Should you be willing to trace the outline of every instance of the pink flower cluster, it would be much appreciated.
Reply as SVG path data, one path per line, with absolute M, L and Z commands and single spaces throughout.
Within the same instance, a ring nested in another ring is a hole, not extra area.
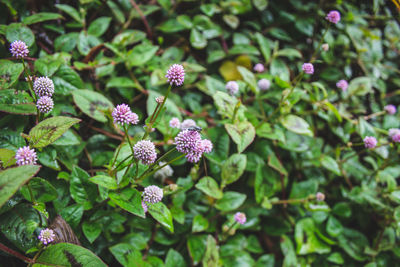
M 241 212 L 237 212 L 234 216 L 235 221 L 238 222 L 238 223 L 243 225 L 246 221 L 247 219 L 245 214 Z
M 325 18 L 327 20 L 332 23 L 336 24 L 337 23 L 340 21 L 341 17 L 339 12 L 335 10 L 333 10 L 329 12 Z
M 152 164 L 156 160 L 157 156 L 154 143 L 148 140 L 142 140 L 137 143 L 133 146 L 134 156 L 136 159 L 140 160 L 143 164 L 148 165 Z
M 199 161 L 203 153 L 210 153 L 213 148 L 212 142 L 207 139 L 201 139 L 201 135 L 196 130 L 185 129 L 180 132 L 175 138 L 175 142 L 177 150 L 182 153 L 186 154 L 186 157 L 189 162 L 196 163 Z
M 10 46 L 10 51 L 14 58 L 23 58 L 28 56 L 29 52 L 28 47 L 25 42 L 19 40 L 15 40 L 17 41 L 12 42 Z
M 364 141 L 364 144 L 366 148 L 371 149 L 375 147 L 376 147 L 377 143 L 377 141 L 375 137 L 370 136 L 366 136 L 363 141 Z
M 180 86 L 183 84 L 185 76 L 185 71 L 182 65 L 177 64 L 173 64 L 169 69 L 165 77 L 167 78 L 167 82 L 171 83 L 169 84 L 172 85 Z
M 16 162 L 18 166 L 27 165 L 32 165 L 36 164 L 37 160 L 37 156 L 35 150 L 30 148 L 29 146 L 25 146 L 23 147 L 18 149 L 15 156 Z
M 38 239 L 45 245 L 46 245 L 54 241 L 56 237 L 53 230 L 48 228 L 41 230 L 40 235 L 39 233 Z
M 121 104 L 114 108 L 114 109 L 112 113 L 112 116 L 114 120 L 114 123 L 117 123 L 122 125 L 126 123 L 127 124 L 136 124 L 139 122 L 138 115 L 135 113 L 131 111 L 130 107 L 126 104 Z
M 343 80 L 339 80 L 336 84 L 337 88 L 342 89 L 342 91 L 346 91 L 348 88 L 348 83 L 347 81 L 342 79 Z
M 302 70 L 307 74 L 312 74 L 314 73 L 314 69 L 313 64 L 309 63 L 304 63 L 302 66 Z
M 155 185 L 153 185 L 145 187 L 143 194 L 143 201 L 146 203 L 144 204 L 149 203 L 153 204 L 157 203 L 161 201 L 163 197 L 163 189 L 162 189 Z M 142 201 L 142 206 L 147 212 L 147 210 L 144 206 Z

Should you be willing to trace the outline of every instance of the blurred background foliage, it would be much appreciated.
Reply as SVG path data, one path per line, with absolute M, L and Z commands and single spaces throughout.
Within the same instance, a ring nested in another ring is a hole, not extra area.
M 70 226 L 82 245 L 96 254 L 109 266 L 369 266 L 397 266 L 399 261 L 400 191 L 397 181 L 400 175 L 398 144 L 388 141 L 388 129 L 400 127 L 399 114 L 368 116 L 382 111 L 387 104 L 399 105 L 399 59 L 400 43 L 399 12 L 394 1 L 223 0 L 219 1 L 169 0 L 135 1 L 131 0 L 29 1 L 0 0 L 0 140 L 1 168 L 12 166 L 13 152 L 27 144 L 23 136 L 34 126 L 34 112 L 25 82 L 22 64 L 12 59 L 8 50 L 11 41 L 24 40 L 31 51 L 27 61 L 35 76 L 49 76 L 55 84 L 54 107 L 51 116 L 73 116 L 82 120 L 55 142 L 37 151 L 41 170 L 29 183 L 36 199 L 34 204 L 25 185 L 0 208 L 0 241 L 8 246 L 33 258 L 40 229 L 51 223 L 60 214 Z M 163 201 L 169 210 L 163 218 L 142 218 L 129 212 L 124 204 L 135 198 L 137 191 L 127 186 L 123 189 L 109 190 L 90 181 L 89 177 L 105 173 L 107 165 L 115 159 L 119 163 L 130 151 L 127 145 L 121 145 L 120 155 L 115 154 L 125 136 L 111 123 L 111 109 L 117 104 L 128 103 L 139 116 L 142 124 L 128 129 L 136 141 L 143 135 L 143 122 L 155 108 L 155 97 L 164 94 L 167 88 L 165 72 L 174 63 L 181 63 L 186 69 L 185 84 L 172 91 L 164 114 L 151 137 L 161 154 L 169 149 L 178 131 L 167 126 L 171 118 L 192 119 L 203 128 L 202 134 L 213 142 L 215 150 L 195 166 L 182 159 L 173 163 L 174 175 L 164 180 L 151 177 L 136 185 L 138 189 L 151 184 L 161 185 L 168 194 Z M 309 62 L 316 50 L 315 75 L 306 75 L 283 102 L 304 62 Z M 332 9 L 339 10 L 343 17 L 339 23 L 330 25 L 323 42 L 329 45 L 329 51 L 320 51 L 318 46 L 328 22 L 323 18 Z M 226 94 L 225 83 L 231 80 L 238 80 L 240 92 L 236 98 Z M 365 136 L 375 136 L 380 144 L 375 150 L 366 150 L 361 143 Z M 237 211 L 246 212 L 247 223 L 229 228 Z M 259 91 L 256 82 L 262 78 L 270 79 L 272 86 L 268 91 Z M 22 262 L 1 252 L 1 262 L 9 262 L 16 266 Z M 349 89 L 345 92 L 335 87 L 339 79 L 349 80 Z M 252 69 L 257 62 L 265 65 L 266 71 L 257 74 Z M 325 193 L 326 201 L 315 201 L 316 192 Z M 41 259 L 52 258 L 51 253 L 43 253 Z M 22 112 L 19 105 L 28 104 Z

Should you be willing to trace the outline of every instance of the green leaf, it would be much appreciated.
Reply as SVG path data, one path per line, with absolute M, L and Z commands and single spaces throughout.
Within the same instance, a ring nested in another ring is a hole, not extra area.
M 189 253 L 193 261 L 193 264 L 196 265 L 201 261 L 206 250 L 207 239 L 207 235 L 190 235 L 187 240 L 187 245 Z
M 81 31 L 78 37 L 78 40 L 77 44 L 78 50 L 81 54 L 85 56 L 88 55 L 91 49 L 90 43 L 89 41 L 89 37 L 86 31 Z
M 0 172 L 0 207 L 9 199 L 13 196 L 18 189 L 39 171 L 40 166 L 36 165 L 24 165 L 19 167 L 11 168 L 7 169 Z
M 102 260 L 89 250 L 83 247 L 76 245 L 68 243 L 57 243 L 59 244 L 52 245 L 48 247 L 42 252 L 37 260 L 40 264 L 44 264 L 62 266 L 77 266 L 94 267 L 98 267 L 107 266 Z
M 279 50 L 276 54 L 276 56 L 281 56 L 291 58 L 302 58 L 302 57 L 301 53 L 297 50 L 292 48 L 286 48 Z
M 293 132 L 298 134 L 305 135 L 313 137 L 313 133 L 307 121 L 306 121 L 300 117 L 293 115 L 290 114 L 281 119 L 281 122 L 284 127 L 289 130 Z
M 76 72 L 70 67 L 66 65 L 61 65 L 59 69 L 52 78 L 53 78 L 54 85 L 56 89 L 55 94 L 68 95 L 74 90 L 81 89 L 83 88 L 83 83 L 78 73 Z
M 304 255 L 314 253 L 322 254 L 331 252 L 330 246 L 326 244 L 318 238 L 315 231 L 316 227 L 313 220 L 310 218 L 300 219 L 296 224 L 294 237 L 297 245 L 297 253 L 300 255 Z
M 239 25 L 240 21 L 238 17 L 234 15 L 230 14 L 227 14 L 223 16 L 223 19 L 226 24 L 233 29 L 236 29 Z
M 197 49 L 202 49 L 206 47 L 207 45 L 207 40 L 202 33 L 195 28 L 194 27 L 191 31 L 190 38 L 190 42 L 193 47 Z
M 225 127 L 228 133 L 232 139 L 237 145 L 238 152 L 241 153 L 253 142 L 256 134 L 256 131 L 254 127 L 250 122 L 246 121 L 241 121 L 243 122 L 236 122 L 236 124 L 225 124 Z
M 330 216 L 327 222 L 326 229 L 327 233 L 333 237 L 337 237 L 338 236 L 342 233 L 343 229 L 343 227 L 339 220 L 337 220 L 334 216 Z
M 145 214 L 141 202 L 142 204 L 141 196 L 140 192 L 135 189 L 129 189 L 129 193 L 133 195 L 127 197 L 127 195 L 123 194 L 119 194 L 112 192 L 109 193 L 109 198 L 116 204 L 123 209 L 131 213 L 144 218 Z
M 59 68 L 62 65 L 63 61 L 63 60 L 59 58 L 57 59 L 53 57 L 47 56 L 49 57 L 42 57 L 36 60 L 34 64 L 36 70 L 45 76 L 52 76 Z
M 0 167 L 2 168 L 6 168 L 15 164 L 16 163 L 15 154 L 16 154 L 15 151 L 8 149 L 4 148 L 0 148 Z
M 1 214 L 0 219 L 0 231 L 5 238 L 12 243 L 21 250 L 25 252 L 35 246 L 38 242 L 37 235 L 34 231 L 38 228 L 40 223 L 47 220 L 43 216 L 39 215 L 38 211 L 33 208 L 30 204 L 18 204 L 11 210 L 5 213 Z M 3 180 L 1 176 L 0 180 Z M 3 198 L 3 195 L 0 196 Z
M 174 226 L 173 224 L 171 212 L 169 210 L 162 202 L 157 202 L 159 203 L 148 205 L 148 210 L 152 217 L 165 227 L 172 233 L 174 232 Z
M 234 109 L 237 103 L 237 99 L 232 96 L 231 96 L 226 93 L 221 91 L 217 91 L 216 93 L 210 95 L 214 98 L 214 103 L 218 110 L 218 113 L 229 118 L 233 117 Z
M 91 35 L 98 37 L 99 37 L 105 33 L 110 25 L 111 19 L 110 17 L 99 17 L 91 23 L 88 29 L 88 34 Z
M 288 236 L 284 235 L 282 235 L 280 245 L 284 258 L 282 266 L 284 267 L 288 267 L 297 266 L 297 259 L 293 244 L 291 240 Z
M 351 80 L 348 87 L 348 95 L 353 95 L 362 96 L 372 92 L 372 81 L 370 77 L 358 77 L 356 78 Z
M 105 112 L 113 109 L 114 107 L 112 103 L 106 97 L 99 93 L 94 91 L 88 90 L 76 90 L 72 92 L 74 101 L 75 103 L 81 110 L 83 112 L 90 117 L 98 121 L 103 122 L 107 122 L 107 118 Z
M 155 46 L 145 43 L 137 45 L 134 48 L 127 53 L 127 60 L 128 64 L 130 67 L 137 66 L 141 66 L 143 65 L 151 59 L 153 58 L 159 48 L 159 46 Z
M 54 44 L 55 50 L 58 51 L 69 52 L 73 50 L 76 46 L 78 41 L 79 33 L 77 32 L 69 32 L 71 33 L 64 34 L 56 38 Z
M 217 183 L 212 177 L 207 176 L 202 178 L 201 178 L 195 187 L 207 195 L 216 199 L 218 199 L 222 198 L 223 194 L 223 193 L 219 188 L 218 184 Z
M 240 207 L 244 202 L 246 198 L 245 194 L 238 193 L 238 192 L 229 191 L 224 193 L 223 197 L 216 202 L 215 207 L 220 210 L 225 211 L 229 211 L 234 210 Z
M 285 176 L 288 176 L 288 173 L 284 167 L 275 154 L 271 153 L 268 157 L 268 166 L 269 166 L 274 169 L 280 173 Z
M 299 182 L 294 182 L 290 194 L 289 198 L 292 199 L 299 199 L 308 197 L 308 196 L 316 193 L 318 188 L 318 182 L 315 180 L 310 179 L 312 180 L 308 180 Z
M 326 155 L 322 155 L 321 159 L 321 163 L 323 167 L 339 176 L 341 176 L 341 172 L 338 163 L 331 157 Z
M 251 89 L 255 94 L 257 91 L 257 84 L 256 79 L 253 73 L 246 68 L 242 66 L 238 66 L 237 68 L 239 72 L 243 78 L 243 79 Z
M 169 249 L 169 250 L 166 257 L 165 263 L 165 267 L 183 267 L 187 266 L 184 259 L 180 253 L 173 249 Z
M 225 186 L 234 182 L 239 179 L 242 174 L 243 174 L 246 167 L 247 162 L 247 158 L 246 155 L 242 154 L 233 154 L 226 160 L 222 167 L 222 171 L 221 175 L 222 183 L 221 188 L 225 187 Z
M 193 233 L 198 232 L 206 231 L 207 230 L 209 226 L 209 222 L 208 222 L 207 218 L 203 217 L 203 216 L 199 214 L 194 217 L 192 227 L 192 231 Z
M 55 6 L 59 9 L 63 11 L 73 18 L 76 21 L 82 25 L 84 20 L 81 16 L 79 12 L 74 8 L 71 6 L 64 4 L 56 4 Z
M 0 88 L 5 89 L 9 88 L 15 84 L 18 80 L 18 79 L 24 70 L 23 65 L 22 63 L 13 63 L 12 61 L 0 59 L 0 77 L 5 77 L 0 79 Z
M 57 13 L 45 12 L 40 12 L 24 18 L 22 19 L 22 23 L 26 25 L 34 24 L 37 23 L 45 21 L 54 20 L 63 19 L 63 16 Z
M 270 73 L 272 76 L 276 76 L 280 78 L 282 80 L 288 82 L 290 81 L 290 72 L 287 66 L 284 61 L 278 58 L 274 58 L 271 62 L 270 69 Z
M 81 121 L 82 120 L 74 118 L 61 116 L 57 116 L 45 120 L 41 122 L 31 129 L 29 133 L 29 141 L 32 146 L 36 148 L 41 148 L 46 146 L 52 143 L 56 140 L 62 135 L 73 125 Z
M 257 32 L 255 35 L 257 42 L 260 48 L 262 54 L 263 54 L 265 62 L 269 62 L 269 60 L 271 56 L 270 41 L 267 39 L 261 34 Z
M 216 240 L 210 235 L 208 235 L 207 240 L 206 251 L 202 261 L 203 267 L 219 267 L 220 265 L 220 259 L 219 250 L 219 246 L 217 246 Z
M 117 189 L 118 187 L 118 185 L 115 179 L 109 176 L 103 175 L 96 175 L 98 176 L 91 177 L 89 180 L 94 183 L 106 188 L 111 189 Z
M 102 230 L 100 223 L 96 222 L 85 221 L 82 225 L 82 229 L 84 234 L 90 243 L 93 243 L 98 237 L 101 234 Z
M 32 114 L 36 114 L 36 107 L 32 99 L 28 93 L 24 91 L 18 91 L 11 89 L 0 90 L 0 111 L 10 113 L 27 115 Z
M 6 31 L 6 37 L 7 39 L 10 43 L 14 41 L 20 40 L 26 43 L 27 46 L 29 47 L 33 45 L 35 40 L 35 37 L 32 31 L 27 27 L 19 23 L 13 23 L 9 25 L 8 24 Z
M 118 6 L 117 4 L 116 4 L 112 1 L 107 1 L 107 4 L 109 8 L 112 12 L 114 16 L 120 24 L 123 24 L 125 22 L 125 18 L 124 14 Z
M 368 239 L 365 236 L 365 235 L 358 231 L 352 229 L 346 228 L 344 228 L 342 234 L 341 234 L 337 237 L 339 242 L 339 245 L 349 256 L 358 261 L 363 261 L 367 259 L 367 255 L 364 252 L 365 250 L 369 245 Z
M 72 205 L 71 205 L 62 209 L 60 213 L 61 216 L 69 225 L 70 223 L 71 227 L 77 227 L 83 215 L 84 210 L 84 206 L 81 204 L 74 204 Z
M 49 202 L 54 200 L 57 199 L 58 195 L 56 188 L 46 180 L 41 178 L 35 177 L 29 181 L 29 185 L 32 191 L 33 196 L 36 202 Z M 30 193 L 27 186 L 23 186 L 20 191 L 23 195 L 28 201 L 33 202 L 31 198 Z

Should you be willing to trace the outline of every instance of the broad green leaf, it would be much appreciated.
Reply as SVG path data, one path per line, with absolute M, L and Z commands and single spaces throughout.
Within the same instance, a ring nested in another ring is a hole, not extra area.
M 367 259 L 367 255 L 364 252 L 367 247 L 370 246 L 369 242 L 365 235 L 360 232 L 359 231 L 347 228 L 344 228 L 341 234 L 337 237 L 338 239 L 339 245 L 349 256 L 358 261 L 364 261 Z
M 223 14 L 223 19 L 226 24 L 233 29 L 236 29 L 239 25 L 240 21 L 238 17 L 234 15 L 228 14 L 224 15 Z
M 264 57 L 265 62 L 269 62 L 269 60 L 271 56 L 270 45 L 270 41 L 263 36 L 262 34 L 257 32 L 255 35 L 257 42 Z
M 275 58 L 271 61 L 270 70 L 271 75 L 276 76 L 278 76 L 281 80 L 289 82 L 290 80 L 290 72 L 287 66 L 284 61 L 278 58 Z
M 127 53 L 127 60 L 128 64 L 130 67 L 137 66 L 142 66 L 151 59 L 153 58 L 159 47 L 155 46 L 145 43 L 142 44 L 136 45 L 134 48 Z
M 205 267 L 218 267 L 220 266 L 220 262 L 219 246 L 217 246 L 217 242 L 216 241 L 212 235 L 208 235 L 207 240 L 206 251 L 203 258 L 202 262 L 202 266 Z
M 253 73 L 246 68 L 242 66 L 238 66 L 237 68 L 239 72 L 243 78 L 243 79 L 251 89 L 255 94 L 257 91 L 257 84 L 256 79 Z
M 315 231 L 316 227 L 313 220 L 310 218 L 302 219 L 296 223 L 295 231 L 295 235 L 294 235 L 297 247 L 297 253 L 300 255 L 305 255 L 313 253 L 323 254 L 325 253 L 329 253 L 331 249 L 329 245 L 320 240 Z
M 37 261 L 43 264 L 62 266 L 74 266 L 97 267 L 107 266 L 102 260 L 89 250 L 83 247 L 76 245 L 68 243 L 59 243 L 48 247 L 41 253 Z
M 294 182 L 291 190 L 289 198 L 292 199 L 299 199 L 308 197 L 310 195 L 317 193 L 318 186 L 318 182 L 315 180 L 310 179 L 310 180 L 303 181 L 299 182 Z
M 36 148 L 41 148 L 46 146 L 52 143 L 56 140 L 62 135 L 73 125 L 81 121 L 82 120 L 74 118 L 61 116 L 57 116 L 45 120 L 41 122 L 31 129 L 29 133 L 29 141 L 32 146 Z
M 73 18 L 73 19 L 81 24 L 83 24 L 84 19 L 82 18 L 80 13 L 73 7 L 69 5 L 63 4 L 57 4 L 54 6 L 63 11 Z
M 98 176 L 91 177 L 89 180 L 94 183 L 99 185 L 100 186 L 110 189 L 117 189 L 118 187 L 118 185 L 115 179 L 109 176 L 103 175 L 96 175 Z
M 206 250 L 207 240 L 207 235 L 190 235 L 187 240 L 187 247 L 190 255 L 193 261 L 193 264 L 196 265 L 201 261 Z
M 82 56 L 83 54 L 84 56 L 88 55 L 91 49 L 90 40 L 89 42 L 89 37 L 86 31 L 81 31 L 78 37 L 77 47 L 79 52 L 80 52 Z M 96 70 L 97 72 L 97 69 Z
M 246 198 L 245 194 L 238 193 L 238 192 L 229 191 L 224 193 L 223 197 L 216 202 L 215 207 L 220 210 L 225 211 L 229 211 L 234 210 L 240 207 L 244 202 Z
M 29 185 L 32 191 L 33 196 L 35 201 L 38 202 L 49 202 L 54 200 L 57 199 L 58 195 L 56 188 L 46 180 L 41 178 L 35 177 L 29 181 Z M 23 195 L 28 201 L 33 202 L 31 198 L 29 190 L 27 186 L 23 186 L 20 191 Z
M 217 183 L 212 177 L 207 176 L 202 178 L 201 178 L 195 187 L 200 190 L 207 195 L 216 199 L 218 199 L 222 198 L 223 194 L 223 193 L 219 188 L 218 184 Z
M 83 87 L 83 82 L 80 77 L 78 73 L 73 70 L 72 68 L 67 65 L 61 65 L 60 67 L 52 78 L 54 83 L 55 89 L 55 94 L 65 95 L 69 95 L 75 90 L 82 89 Z
M 15 84 L 22 73 L 24 69 L 22 63 L 15 63 L 11 61 L 2 59 L 0 59 L 0 77 L 5 77 L 1 79 L 0 80 L 0 88 L 4 89 L 9 88 Z
M 27 115 L 32 114 L 36 114 L 36 106 L 32 99 L 28 93 L 24 91 L 18 91 L 11 89 L 0 90 L 0 111 L 10 113 Z
M 45 76 L 52 76 L 59 68 L 63 63 L 63 60 L 59 58 L 56 58 L 48 56 L 46 57 L 42 57 L 36 60 L 34 64 L 36 70 Z
M 272 168 L 279 172 L 280 173 L 285 176 L 288 176 L 288 173 L 284 167 L 275 154 L 271 153 L 268 157 L 268 165 Z
M 45 21 L 54 20 L 63 19 L 63 16 L 57 13 L 45 12 L 40 12 L 24 18 L 22 20 L 22 24 L 23 22 L 26 26 L 27 25 L 33 24 Z
M 165 263 L 165 267 L 183 267 L 187 266 L 185 261 L 181 254 L 175 250 L 171 248 L 168 252 L 166 258 Z
M 33 33 L 29 28 L 25 26 L 20 23 L 13 23 L 9 25 L 8 26 L 6 30 L 6 36 L 7 40 L 11 43 L 14 41 L 20 40 L 26 43 L 27 46 L 29 47 L 33 45 L 35 40 L 35 37 Z
M 295 251 L 293 244 L 291 240 L 288 236 L 284 235 L 282 235 L 280 245 L 284 258 L 282 266 L 284 267 L 288 267 L 297 266 L 297 259 Z
M 206 47 L 207 45 L 207 40 L 202 33 L 195 28 L 194 27 L 191 31 L 190 38 L 190 42 L 193 47 L 197 49 L 202 49 Z
M 35 246 L 38 242 L 37 235 L 35 231 L 39 226 L 41 222 L 45 222 L 46 218 L 43 216 L 36 210 L 32 208 L 31 204 L 24 203 L 16 205 L 12 210 L 5 213 L 1 214 L 0 219 L 0 231 L 5 238 L 13 244 L 19 249 L 25 252 Z
M 207 230 L 209 226 L 209 222 L 208 222 L 207 218 L 203 217 L 202 215 L 198 214 L 193 218 L 192 231 L 193 233 L 198 232 L 206 231 Z
M 130 189 L 131 193 L 132 191 L 132 196 L 126 197 L 126 195 L 112 192 L 109 193 L 109 197 L 112 201 L 123 209 L 131 213 L 144 218 L 145 214 L 141 203 L 142 203 L 140 192 L 135 189 Z
M 257 260 L 255 267 L 274 267 L 275 265 L 275 259 L 274 254 L 266 254 L 262 256 Z
M 243 122 L 236 122 L 236 124 L 225 124 L 225 127 L 228 133 L 232 139 L 237 145 L 238 152 L 241 153 L 252 143 L 255 137 L 256 133 L 256 131 L 254 127 L 250 122 L 246 121 L 241 121 Z
M 338 164 L 335 159 L 334 159 L 331 157 L 326 155 L 322 155 L 322 156 L 320 160 L 323 167 L 339 176 L 341 176 L 341 172 Z
M 162 202 L 159 202 L 155 204 L 149 204 L 148 206 L 148 210 L 149 212 L 155 220 L 157 220 L 160 224 L 166 228 L 172 233 L 174 232 L 174 226 L 173 224 L 171 212 L 169 210 Z
M 232 96 L 231 96 L 226 93 L 221 91 L 218 91 L 214 94 L 212 94 L 213 100 L 214 98 L 214 103 L 218 110 L 218 113 L 226 117 L 230 118 L 233 116 L 234 110 L 235 107 L 237 103 L 237 99 Z
M 40 167 L 39 165 L 24 165 L 17 167 L 13 168 L 9 168 L 0 172 L 0 207 L 9 199 L 13 196 L 18 189 L 39 171 Z
M 222 167 L 222 171 L 221 175 L 222 183 L 221 188 L 225 187 L 225 186 L 234 182 L 239 179 L 242 174 L 243 174 L 246 167 L 247 162 L 247 158 L 246 155 L 242 154 L 233 154 L 226 160 Z
M 62 209 L 60 213 L 61 217 L 72 227 L 78 227 L 84 212 L 84 208 L 83 204 L 75 204 L 71 205 Z
M 98 237 L 101 233 L 102 231 L 102 227 L 99 222 L 93 221 L 95 222 L 85 221 L 82 225 L 82 229 L 84 234 L 90 243 L 93 243 Z
M 105 114 L 106 111 L 111 111 L 114 107 L 112 103 L 106 97 L 99 93 L 94 91 L 88 90 L 76 90 L 72 92 L 74 101 L 75 103 L 81 110 L 83 112 L 90 117 L 98 121 L 103 122 L 107 122 L 107 118 Z
M 123 24 L 125 22 L 125 18 L 124 14 L 119 7 L 119 6 L 112 1 L 108 0 L 110 1 L 107 1 L 107 4 L 109 8 L 118 22 L 121 24 Z
M 302 57 L 301 53 L 297 50 L 292 48 L 286 48 L 279 50 L 276 54 L 276 56 L 281 56 L 291 58 L 302 58 Z
M 298 134 L 310 136 L 312 137 L 313 133 L 308 122 L 303 119 L 302 118 L 295 115 L 290 114 L 282 118 L 281 121 L 282 125 L 287 129 L 293 132 Z
M 55 39 L 54 44 L 55 50 L 58 51 L 69 52 L 73 50 L 76 46 L 78 41 L 79 33 L 77 32 L 72 32 L 65 34 L 61 35 Z
M 2 168 L 6 168 L 15 164 L 16 163 L 15 154 L 16 154 L 15 151 L 8 149 L 4 148 L 0 148 L 0 167 Z
M 339 220 L 334 217 L 335 216 L 330 216 L 327 222 L 326 229 L 327 233 L 333 237 L 337 237 L 338 236 L 342 233 L 343 229 L 343 227 Z
M 370 77 L 358 77 L 356 78 L 351 80 L 348 87 L 348 95 L 353 95 L 362 96 L 367 94 L 371 92 L 372 90 L 372 81 Z
M 105 33 L 110 25 L 111 19 L 110 17 L 99 17 L 91 23 L 88 29 L 88 34 L 98 37 L 99 37 Z

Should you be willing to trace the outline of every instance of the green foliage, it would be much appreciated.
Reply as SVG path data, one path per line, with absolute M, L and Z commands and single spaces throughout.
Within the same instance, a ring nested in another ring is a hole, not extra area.
M 400 234 L 399 143 L 388 134 L 400 127 L 399 113 L 391 114 L 384 107 L 389 104 L 399 107 L 399 68 L 400 34 L 398 1 L 310 1 L 304 0 L 274 1 L 262 0 L 150 1 L 106 0 L 59 1 L 54 5 L 41 1 L 4 1 L 0 2 L 0 58 L 0 261 L 17 266 L 24 260 L 11 257 L 20 254 L 34 260 L 32 266 L 241 266 L 396 266 L 400 258 L 399 241 Z M 211 140 L 213 148 L 196 162 L 175 149 L 175 137 L 181 130 L 170 126 L 171 118 L 194 120 L 202 139 Z M 40 113 L 32 85 L 36 77 L 48 76 L 54 82 L 54 108 L 47 114 Z M 135 157 L 132 146 L 145 139 L 155 143 L 156 161 L 147 165 Z M 127 103 L 140 120 L 137 124 L 119 125 L 113 120 L 113 109 L 121 103 Z M 25 146 L 35 149 L 38 159 L 36 165 L 15 166 L 17 149 Z M 166 72 L 172 64 L 181 64 L 186 71 L 183 86 L 168 86 Z M 23 60 L 12 57 L 8 46 L 15 40 L 25 41 L 30 53 Z M 144 203 L 144 187 L 155 185 L 162 189 L 162 201 L 155 203 Z M 47 227 L 57 231 L 57 240 L 44 247 L 38 239 L 39 232 Z M 331 9 L 341 12 L 341 20 L 335 25 L 324 18 Z M 376 137 L 378 146 L 367 150 L 363 141 L 366 136 Z M 308 61 L 314 65 L 314 74 L 304 74 L 301 66 Z M 231 95 L 226 87 L 227 81 L 237 81 L 238 91 Z M 244 212 L 247 219 L 243 225 L 234 221 L 236 212 Z M 272 85 L 266 90 L 260 90 L 258 81 L 268 79 Z M 336 84 L 340 80 L 349 81 L 347 90 L 340 89 Z M 260 62 L 266 70 L 259 72 L 253 67 Z

